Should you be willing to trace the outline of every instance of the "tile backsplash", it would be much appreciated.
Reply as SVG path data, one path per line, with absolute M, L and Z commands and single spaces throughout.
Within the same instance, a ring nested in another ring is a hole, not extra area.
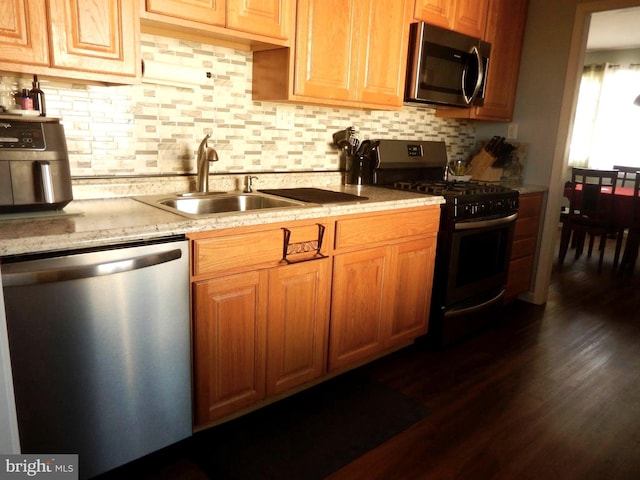
M 142 33 L 142 56 L 154 78 L 132 86 L 111 86 L 91 85 L 41 78 L 40 83 L 46 95 L 47 115 L 61 118 L 67 138 L 72 177 L 146 176 L 196 173 L 195 152 L 205 133 L 211 133 L 210 145 L 218 151 L 220 160 L 212 165 L 211 171 L 221 173 L 334 171 L 340 167 L 340 153 L 332 144 L 332 133 L 351 125 L 357 126 L 362 138 L 378 138 L 444 140 L 447 145 L 449 159 L 466 159 L 475 146 L 475 129 L 471 122 L 435 118 L 435 110 L 420 106 L 407 105 L 400 111 L 379 111 L 256 102 L 251 99 L 252 53 L 243 51 Z M 294 115 L 294 128 L 277 129 L 276 110 L 278 106 Z M 31 78 L 4 76 L 1 85 L 13 89 L 30 86 Z

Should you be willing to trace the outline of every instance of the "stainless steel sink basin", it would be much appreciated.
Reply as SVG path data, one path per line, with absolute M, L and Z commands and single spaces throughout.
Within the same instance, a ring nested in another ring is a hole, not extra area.
M 243 212 L 267 209 L 299 207 L 306 206 L 304 202 L 275 197 L 268 195 L 253 193 L 221 193 L 215 192 L 210 194 L 188 195 L 175 195 L 171 196 L 163 195 L 157 196 L 135 197 L 138 201 L 189 217 L 200 217 L 232 212 Z

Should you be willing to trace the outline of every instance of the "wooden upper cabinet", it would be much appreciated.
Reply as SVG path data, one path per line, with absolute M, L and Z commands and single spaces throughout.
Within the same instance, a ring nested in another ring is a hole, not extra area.
M 146 0 L 146 11 L 211 25 L 220 26 L 225 26 L 226 16 L 226 0 L 191 0 L 187 3 L 182 0 Z
M 285 39 L 290 39 L 293 33 L 295 8 L 292 0 L 227 0 L 227 9 L 226 26 L 230 29 L 262 35 L 269 37 Z
M 414 18 L 436 26 L 456 31 L 461 33 L 479 38 L 483 37 L 486 23 L 489 0 L 416 0 L 414 12 Z
M 484 106 L 465 109 L 437 109 L 436 116 L 446 118 L 459 118 L 509 122 L 512 118 L 516 95 L 521 56 L 527 12 L 528 0 L 490 0 L 487 24 L 484 39 L 492 44 L 486 83 Z
M 394 0 L 377 0 L 373 2 L 364 2 L 362 15 L 356 19 L 356 23 L 360 23 L 367 29 L 360 34 L 359 49 L 357 100 L 364 103 L 394 106 L 401 106 L 403 101 L 408 44 L 408 26 L 411 22 L 411 2 Z
M 335 0 L 331 2 L 316 0 L 298 0 L 295 49 L 282 49 L 254 52 L 253 95 L 254 100 L 283 101 L 352 107 L 398 109 L 402 106 L 408 42 L 408 32 L 412 14 L 412 2 L 408 0 Z
M 5 70 L 4 64 L 8 61 L 28 65 L 36 65 L 49 66 L 49 57 L 47 33 L 47 20 L 45 0 L 14 0 L 3 2 L 3 11 L 0 17 L 0 67 Z
M 293 60 L 295 64 L 295 82 L 294 91 L 297 95 L 328 99 L 351 100 L 357 75 L 356 62 L 358 52 L 353 47 L 357 41 L 359 25 L 354 22 L 360 11 L 352 1 L 344 0 L 328 8 L 328 4 L 319 1 L 303 0 L 298 2 L 296 44 L 296 52 Z M 341 12 L 336 17 L 336 9 Z
M 52 55 L 52 67 L 94 72 L 106 71 L 110 73 L 135 76 L 138 68 L 137 45 L 139 41 L 136 26 L 138 22 L 136 4 L 128 0 L 49 0 L 50 8 Z
M 454 29 L 459 32 L 468 35 L 479 38 L 483 37 L 485 30 L 489 0 L 457 0 L 456 5 L 454 21 Z
M 140 72 L 139 51 L 139 13 L 138 4 L 129 0 L 12 0 L 3 3 L 3 11 L 0 17 L 0 70 L 117 83 L 134 83 L 139 77 Z
M 288 44 L 293 36 L 295 16 L 295 0 L 191 0 L 187 3 L 183 0 L 146 0 L 144 21 L 185 32 L 197 31 L 200 36 L 209 34 L 213 38 L 217 38 L 230 42 L 247 43 L 254 47 L 258 44 L 264 45 L 264 41 L 260 42 L 259 37 L 278 39 L 277 44 Z
M 485 39 L 492 44 L 484 105 L 473 109 L 474 118 L 505 121 L 511 121 L 515 102 L 527 10 L 528 0 L 491 0 L 486 34 Z
M 455 6 L 455 1 L 449 0 L 415 0 L 414 18 L 439 27 L 451 29 Z

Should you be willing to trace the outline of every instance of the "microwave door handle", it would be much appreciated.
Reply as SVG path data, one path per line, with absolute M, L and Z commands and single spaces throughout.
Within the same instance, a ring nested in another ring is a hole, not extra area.
M 478 68 L 476 82 L 472 93 L 469 97 L 465 91 L 466 79 L 467 74 L 468 76 L 469 67 L 468 63 L 466 67 L 463 72 L 462 79 L 462 90 L 465 101 L 467 104 L 471 104 L 477 96 L 482 86 L 483 79 L 484 75 L 484 66 L 481 55 L 476 45 L 472 48 L 470 53 L 476 57 Z

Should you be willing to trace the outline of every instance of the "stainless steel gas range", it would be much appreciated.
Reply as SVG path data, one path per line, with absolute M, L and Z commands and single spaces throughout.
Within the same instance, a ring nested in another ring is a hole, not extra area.
M 370 177 L 374 185 L 444 196 L 446 202 L 442 205 L 436 257 L 436 262 L 428 338 L 432 344 L 441 347 L 457 342 L 483 329 L 492 322 L 496 311 L 501 306 L 505 288 L 519 198 L 518 192 L 495 183 L 467 182 L 447 182 L 447 158 L 445 142 L 390 140 L 380 140 L 370 161 L 372 171 Z

